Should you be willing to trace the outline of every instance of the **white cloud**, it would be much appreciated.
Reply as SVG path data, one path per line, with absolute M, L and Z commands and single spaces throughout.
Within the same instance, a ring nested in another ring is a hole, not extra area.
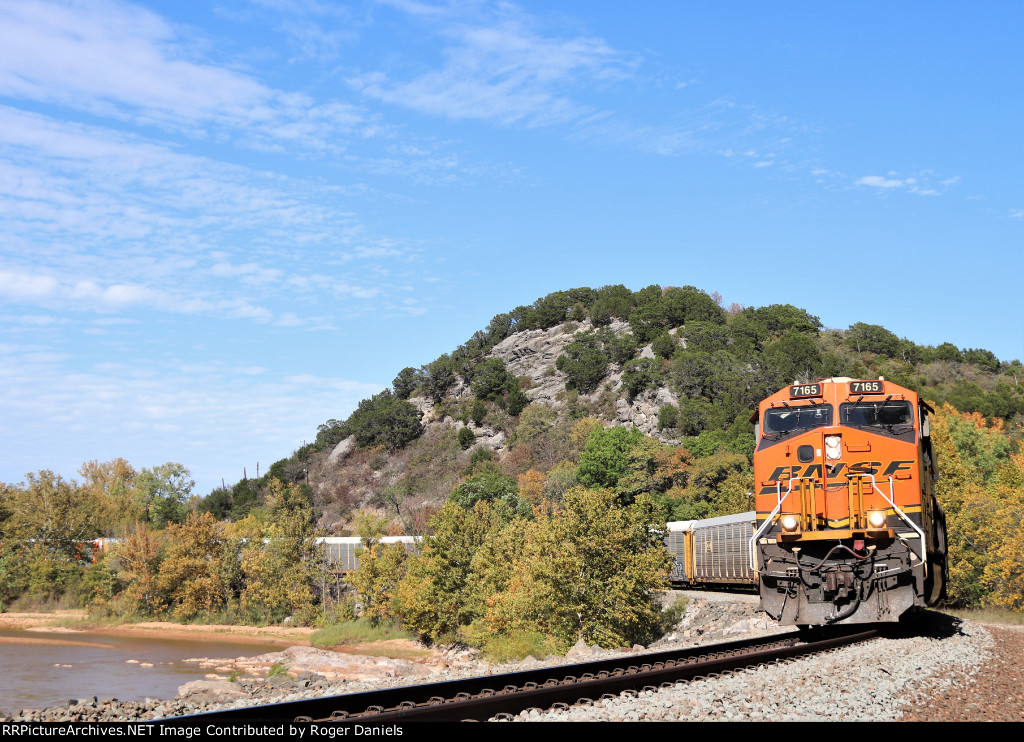
M 443 51 L 444 62 L 439 68 L 403 81 L 396 75 L 374 72 L 351 76 L 348 81 L 351 86 L 368 97 L 433 115 L 457 119 L 481 119 L 505 125 L 543 126 L 580 120 L 595 113 L 591 106 L 574 101 L 565 90 L 582 84 L 627 78 L 632 61 L 600 39 L 583 37 L 563 38 L 542 35 L 531 28 L 531 21 L 510 5 L 498 6 L 497 13 L 504 17 L 454 20 L 445 13 L 445 24 L 437 33 L 452 41 Z M 418 15 L 423 6 L 402 3 L 401 8 Z
M 922 196 L 938 196 L 943 194 L 932 181 L 935 174 L 927 169 L 916 176 L 900 177 L 898 173 L 891 171 L 885 176 L 874 175 L 861 177 L 855 181 L 855 185 L 876 188 L 881 191 L 894 190 L 903 190 L 910 193 Z M 952 184 L 959 181 L 959 177 L 952 178 L 938 181 L 939 184 Z
M 880 176 L 865 176 L 857 180 L 855 184 L 885 189 L 894 188 L 901 188 L 906 185 L 905 181 L 896 179 L 887 178 Z
M 339 101 L 317 104 L 304 94 L 274 89 L 261 83 L 253 75 L 197 57 L 191 44 L 165 19 L 148 10 L 114 0 L 92 0 L 80 3 L 60 3 L 41 0 L 8 0 L 0 5 L 0 94 L 13 98 L 41 102 L 144 125 L 155 125 L 204 139 L 214 131 L 224 132 L 251 145 L 269 147 L 276 142 L 299 144 L 316 149 L 338 149 L 338 134 L 366 133 L 364 115 L 354 106 Z

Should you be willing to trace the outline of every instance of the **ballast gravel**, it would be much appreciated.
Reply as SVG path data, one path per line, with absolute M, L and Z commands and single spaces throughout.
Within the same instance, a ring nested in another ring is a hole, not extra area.
M 998 673 L 997 641 L 986 627 L 932 612 L 922 619 L 917 636 L 893 639 L 881 639 L 815 656 L 800 658 L 724 676 L 679 683 L 670 688 L 641 692 L 632 698 L 622 696 L 560 711 L 526 711 L 514 719 L 520 721 L 776 721 L 1023 720 L 1024 703 L 1005 705 L 1001 698 L 988 695 L 991 684 L 1003 682 L 1020 692 L 1020 683 L 1008 680 L 1020 677 L 1024 631 L 1001 627 L 1017 638 L 1016 653 Z M 940 699 L 952 692 L 960 702 L 951 706 Z

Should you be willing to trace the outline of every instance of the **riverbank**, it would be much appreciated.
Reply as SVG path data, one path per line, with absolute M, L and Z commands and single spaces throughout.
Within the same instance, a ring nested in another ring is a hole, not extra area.
M 113 636 L 143 637 L 155 639 L 186 638 L 190 640 L 214 642 L 228 640 L 234 643 L 274 644 L 284 646 L 311 646 L 310 637 L 316 630 L 310 627 L 229 625 L 209 624 L 180 624 L 171 622 L 155 621 L 113 624 L 96 622 L 91 624 L 87 613 L 82 610 L 61 610 L 52 612 L 13 612 L 0 614 L 0 629 L 17 629 L 45 634 L 64 635 L 85 632 Z M 63 642 L 70 641 L 69 637 L 61 636 Z

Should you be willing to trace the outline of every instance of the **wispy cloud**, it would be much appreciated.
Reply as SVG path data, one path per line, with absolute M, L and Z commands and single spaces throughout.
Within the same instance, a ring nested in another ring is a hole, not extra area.
M 531 19 L 510 3 L 498 6 L 493 14 L 487 13 L 468 21 L 449 7 L 403 2 L 390 4 L 432 23 L 433 32 L 448 42 L 442 52 L 443 62 L 435 69 L 408 76 L 395 72 L 375 71 L 349 77 L 348 82 L 354 89 L 371 98 L 431 115 L 457 119 L 485 120 L 504 125 L 535 127 L 578 121 L 595 113 L 595 109 L 574 96 L 582 86 L 627 78 L 635 61 L 598 38 L 582 36 L 562 37 L 537 32 Z
M 343 101 L 317 102 L 304 94 L 271 88 L 246 71 L 207 60 L 167 20 L 148 10 L 114 0 L 91 0 L 87 3 L 59 3 L 42 0 L 10 0 L 0 5 L 0 94 L 15 99 L 35 101 L 145 126 L 156 126 L 197 138 L 225 137 L 254 146 L 273 148 L 289 144 L 318 149 L 342 149 L 341 135 L 363 137 L 376 128 L 361 109 Z
M 960 177 L 946 178 L 937 180 L 930 170 L 916 176 L 900 177 L 898 173 L 890 172 L 884 176 L 876 175 L 862 176 L 855 181 L 855 185 L 864 187 L 873 188 L 883 191 L 902 191 L 923 196 L 937 196 L 942 194 L 937 185 L 949 187 L 959 183 Z
M 179 313 L 208 313 L 268 323 L 280 314 L 274 305 L 287 297 L 291 316 L 299 316 L 303 299 L 324 288 L 354 301 L 390 296 L 386 264 L 415 262 L 418 252 L 399 241 L 373 232 L 346 205 L 346 189 L 183 154 L 168 145 L 99 127 L 72 123 L 0 106 L 0 217 L 5 225 L 0 241 L 0 294 L 10 301 L 51 309 L 59 307 L 106 313 L 139 309 Z M 329 326 L 323 320 L 304 323 L 309 327 Z M 359 308 L 343 305 L 339 309 L 349 315 Z M 260 288 L 259 298 L 253 301 L 251 288 Z

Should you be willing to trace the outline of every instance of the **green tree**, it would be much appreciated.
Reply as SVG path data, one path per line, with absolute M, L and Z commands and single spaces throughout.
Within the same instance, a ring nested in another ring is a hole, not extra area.
M 650 358 L 637 358 L 626 362 L 623 367 L 622 384 L 631 399 L 648 389 L 656 387 L 660 381 L 661 376 L 660 369 L 660 362 Z
M 881 326 L 858 322 L 851 326 L 846 334 L 846 342 L 849 347 L 859 352 L 868 352 L 891 357 L 898 357 L 900 348 L 900 339 L 894 334 Z
M 201 513 L 211 513 L 216 520 L 224 520 L 230 517 L 232 506 L 232 498 L 231 491 L 224 487 L 217 487 L 201 500 L 196 510 Z
M 531 511 L 529 502 L 519 496 L 518 485 L 515 478 L 496 473 L 486 473 L 474 475 L 468 478 L 455 487 L 450 496 L 450 501 L 466 509 L 472 509 L 478 501 L 492 503 L 501 502 L 508 506 L 510 512 L 522 517 L 528 517 Z
M 581 454 L 576 473 L 579 482 L 587 487 L 614 489 L 620 478 L 630 471 L 630 451 L 645 437 L 638 429 L 619 426 L 608 428 L 597 428 L 591 433 Z
M 667 332 L 662 332 L 653 339 L 651 344 L 652 350 L 658 357 L 668 359 L 672 358 L 675 353 L 678 346 L 675 338 Z
M 400 449 L 420 436 L 423 431 L 420 412 L 414 405 L 395 396 L 391 391 L 386 389 L 366 400 L 361 401 L 345 424 L 346 433 L 355 436 L 357 445 L 364 448 L 372 446 L 381 445 L 393 450 Z
M 606 374 L 610 358 L 599 335 L 591 330 L 575 335 L 573 342 L 566 346 L 565 352 L 556 359 L 556 367 L 566 374 L 566 387 L 582 394 L 593 392 Z
M 425 639 L 438 643 L 455 638 L 460 629 L 483 615 L 486 606 L 474 598 L 477 593 L 470 588 L 471 567 L 474 556 L 482 544 L 502 527 L 503 520 L 488 502 L 480 501 L 468 511 L 453 502 L 446 503 L 431 520 L 432 535 L 425 537 L 421 553 L 409 561 L 406 573 L 398 584 L 391 604 L 405 626 Z
M 260 501 L 260 488 L 257 480 L 244 478 L 232 486 L 230 519 L 235 522 L 244 518 L 251 512 L 253 508 L 258 506 Z
M 241 607 L 253 618 L 278 621 L 292 614 L 304 621 L 311 620 L 315 612 L 314 586 L 319 582 L 318 570 L 323 566 L 322 548 L 315 543 L 317 533 L 313 511 L 300 487 L 273 479 L 266 504 L 267 519 L 261 522 L 252 514 L 235 525 L 238 535 L 245 539 L 241 557 L 241 567 L 246 581 L 241 596 Z
M 144 514 L 140 506 L 134 483 L 137 473 L 127 461 L 121 458 L 117 458 L 110 461 L 101 463 L 96 460 L 89 461 L 81 466 L 78 472 L 83 478 L 81 486 L 95 506 L 95 524 L 98 529 L 94 535 L 103 536 L 120 536 L 127 532 Z
M 186 504 L 191 496 L 195 484 L 188 469 L 180 463 L 170 462 L 149 469 L 144 469 L 135 477 L 135 487 L 143 507 L 145 520 L 159 530 L 171 523 L 183 523 L 187 511 Z
M 407 367 L 402 369 L 392 382 L 392 387 L 394 394 L 398 399 L 407 400 L 417 388 L 420 383 L 420 374 L 415 368 Z
M 480 363 L 474 371 L 471 386 L 473 392 L 477 399 L 486 400 L 498 400 L 512 387 L 516 380 L 508 372 L 502 359 L 495 357 L 487 359 Z
M 566 494 L 565 505 L 528 527 L 521 557 L 516 563 L 505 590 L 488 599 L 487 621 L 491 630 L 502 634 L 534 630 L 553 636 L 560 649 L 566 650 L 579 640 L 609 648 L 649 642 L 656 631 L 659 608 L 656 593 L 663 585 L 663 576 L 671 561 L 662 541 L 664 524 L 651 498 L 645 494 L 627 507 L 617 504 L 614 492 L 577 488 Z
M 404 575 L 408 556 L 404 543 L 384 544 L 371 541 L 358 551 L 359 568 L 348 575 L 347 580 L 355 592 L 361 606 L 361 615 L 375 626 L 394 619 L 392 600 L 398 584 Z

